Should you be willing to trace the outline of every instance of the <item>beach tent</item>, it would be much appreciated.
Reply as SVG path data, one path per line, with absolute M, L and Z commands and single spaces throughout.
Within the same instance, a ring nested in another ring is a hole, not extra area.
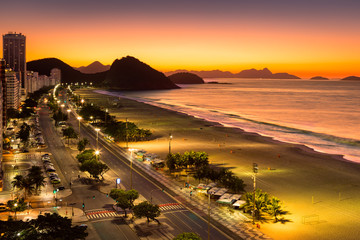
M 165 166 L 165 161 L 161 159 L 155 159 L 151 161 L 151 165 L 157 168 L 159 168 L 157 167 L 161 168 Z
M 208 191 L 209 194 L 214 195 L 218 190 L 219 192 L 220 188 L 215 187 L 213 188 L 212 188 L 209 190 Z
M 228 191 L 228 189 L 224 188 L 220 188 L 220 189 L 212 195 L 215 195 L 213 196 L 220 197 Z
M 229 204 L 229 205 L 233 203 L 234 201 L 232 199 L 226 198 L 221 198 L 215 202 L 223 204 Z
M 233 194 L 227 193 L 223 194 L 220 198 L 221 199 L 231 199 L 232 195 Z
M 148 153 L 143 155 L 144 156 L 144 160 L 148 161 L 152 161 L 152 160 L 157 158 L 160 157 L 156 154 L 152 153 Z
M 237 208 L 241 206 L 247 202 L 243 200 L 237 200 L 236 202 L 231 205 L 236 208 Z
M 199 184 L 195 187 L 193 188 L 196 189 L 198 192 L 203 193 L 207 193 L 210 188 L 210 187 L 204 184 L 201 183 Z
M 236 201 L 240 199 L 242 195 L 240 194 L 235 194 L 231 196 L 231 199 Z

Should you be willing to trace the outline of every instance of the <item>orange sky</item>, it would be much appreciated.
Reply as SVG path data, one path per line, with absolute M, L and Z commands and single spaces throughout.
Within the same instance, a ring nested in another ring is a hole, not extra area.
M 14 12 L 0 12 L 1 25 L 0 30 L 3 34 L 12 31 L 21 32 L 27 36 L 27 61 L 48 57 L 56 57 L 73 66 L 87 65 L 96 60 L 109 65 L 114 59 L 129 55 L 133 56 L 161 71 L 167 71 L 179 69 L 196 70 L 221 70 L 235 72 L 251 68 L 268 68 L 273 72 L 287 72 L 304 78 L 319 75 L 332 78 L 339 78 L 351 75 L 360 75 L 360 43 L 359 18 L 354 18 L 352 10 L 335 6 L 340 15 L 329 15 L 334 9 L 327 9 L 326 15 L 306 14 L 296 14 L 297 8 L 306 9 L 307 5 L 291 6 L 282 4 L 284 16 L 277 14 L 278 8 L 272 10 L 267 8 L 262 9 L 258 6 L 238 6 L 236 1 L 229 1 L 227 6 L 211 4 L 205 9 L 201 6 L 201 11 L 188 12 L 183 14 L 160 12 L 157 8 L 140 10 L 127 5 L 120 6 L 128 10 L 121 12 L 112 12 L 104 6 L 96 5 L 85 8 L 75 5 L 71 7 L 77 11 L 71 12 L 67 5 L 58 5 L 59 12 L 51 12 L 51 5 L 38 5 L 28 12 L 24 5 L 23 11 L 18 11 L 20 18 L 15 17 L 9 22 L 9 16 L 14 16 Z M 240 9 L 247 7 L 249 11 L 239 12 L 231 10 L 236 6 Z M 92 7 L 104 8 L 101 13 L 94 11 Z M 157 3 L 163 6 L 165 2 L 158 0 Z M 216 12 L 222 7 L 224 12 Z M 89 0 L 91 4 L 96 2 Z

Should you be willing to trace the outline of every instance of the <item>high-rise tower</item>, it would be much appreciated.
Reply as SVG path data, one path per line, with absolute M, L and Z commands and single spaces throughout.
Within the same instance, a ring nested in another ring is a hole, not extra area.
M 3 35 L 3 57 L 6 61 L 7 67 L 12 68 L 17 74 L 18 79 L 21 81 L 21 87 L 25 89 L 26 69 L 26 37 L 20 33 L 16 33 L 10 32 L 7 34 Z

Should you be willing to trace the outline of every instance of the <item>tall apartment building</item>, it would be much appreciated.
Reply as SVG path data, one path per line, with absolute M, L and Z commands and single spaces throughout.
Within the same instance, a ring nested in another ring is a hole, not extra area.
M 11 108 L 18 109 L 20 105 L 20 82 L 17 77 L 16 72 L 11 70 L 12 69 L 6 69 L 5 71 L 6 85 L 6 101 L 7 109 Z
M 6 114 L 6 105 L 4 105 L 4 98 L 3 94 L 5 91 L 4 87 L 5 85 L 5 69 L 6 65 L 5 60 L 1 59 L 0 60 L 0 190 L 2 190 L 3 186 L 3 180 L 2 182 L 3 177 L 2 164 L 3 142 L 3 129 L 6 123 L 5 112 Z M 5 110 L 4 108 L 5 106 Z
M 18 78 L 21 83 L 21 87 L 25 89 L 26 69 L 26 37 L 20 33 L 16 33 L 10 32 L 7 34 L 3 35 L 3 57 L 7 63 L 7 67 L 13 69 L 16 73 Z
M 5 75 L 6 63 L 4 59 L 0 59 L 0 78 L 1 98 L 1 102 L 0 106 L 1 110 L 0 113 L 1 117 L 0 120 L 1 122 L 0 127 L 2 127 L 6 125 L 6 108 L 7 110 L 6 101 L 3 100 L 6 99 L 6 80 Z

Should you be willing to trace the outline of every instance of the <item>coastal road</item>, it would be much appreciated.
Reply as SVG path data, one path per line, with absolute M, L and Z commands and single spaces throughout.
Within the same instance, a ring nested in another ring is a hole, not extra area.
M 132 173 L 133 188 L 136 190 L 149 201 L 152 196 L 152 202 L 161 206 L 162 213 L 160 221 L 164 225 L 169 227 L 166 229 L 161 229 L 156 234 L 161 235 L 163 239 L 171 239 L 175 236 L 183 232 L 194 232 L 200 235 L 202 239 L 208 239 L 208 225 L 207 220 L 194 213 L 184 206 L 178 203 L 168 190 L 162 191 L 162 184 L 151 178 L 133 166 L 133 175 Z M 128 159 L 127 159 L 129 155 L 122 149 L 115 144 L 109 143 L 100 137 L 99 136 L 100 159 L 107 164 L 115 175 L 114 178 L 120 178 L 122 184 L 126 189 L 130 189 L 130 175 L 130 165 Z M 210 232 L 211 239 L 240 239 L 240 237 L 235 235 L 230 232 L 224 233 L 221 229 L 211 225 Z M 81 123 L 81 138 L 86 137 L 95 148 L 96 145 L 96 133 Z M 78 131 L 78 119 L 77 121 L 72 113 L 69 121 L 74 128 Z M 167 206 L 174 206 L 171 208 L 167 208 Z
M 78 163 L 71 155 L 70 150 L 64 146 L 58 134 L 54 128 L 47 109 L 46 107 L 40 110 L 39 114 L 40 116 L 39 121 L 47 147 L 46 152 L 52 153 L 52 163 L 54 164 L 58 174 L 62 181 L 62 185 L 69 189 L 70 181 L 74 183 L 71 185 L 72 194 L 68 197 L 62 199 L 61 204 L 81 209 L 83 202 L 85 205 L 85 212 L 97 210 L 112 210 L 113 200 L 107 197 L 96 189 L 94 189 L 90 183 L 88 184 L 82 180 L 83 178 L 78 179 L 78 175 L 84 175 L 78 171 Z M 91 221 L 88 223 L 90 236 L 86 239 L 92 239 L 111 240 L 116 239 L 120 236 L 124 239 L 139 239 L 137 236 L 128 225 L 124 224 L 120 217 L 110 218 L 106 218 L 98 219 L 101 221 Z

